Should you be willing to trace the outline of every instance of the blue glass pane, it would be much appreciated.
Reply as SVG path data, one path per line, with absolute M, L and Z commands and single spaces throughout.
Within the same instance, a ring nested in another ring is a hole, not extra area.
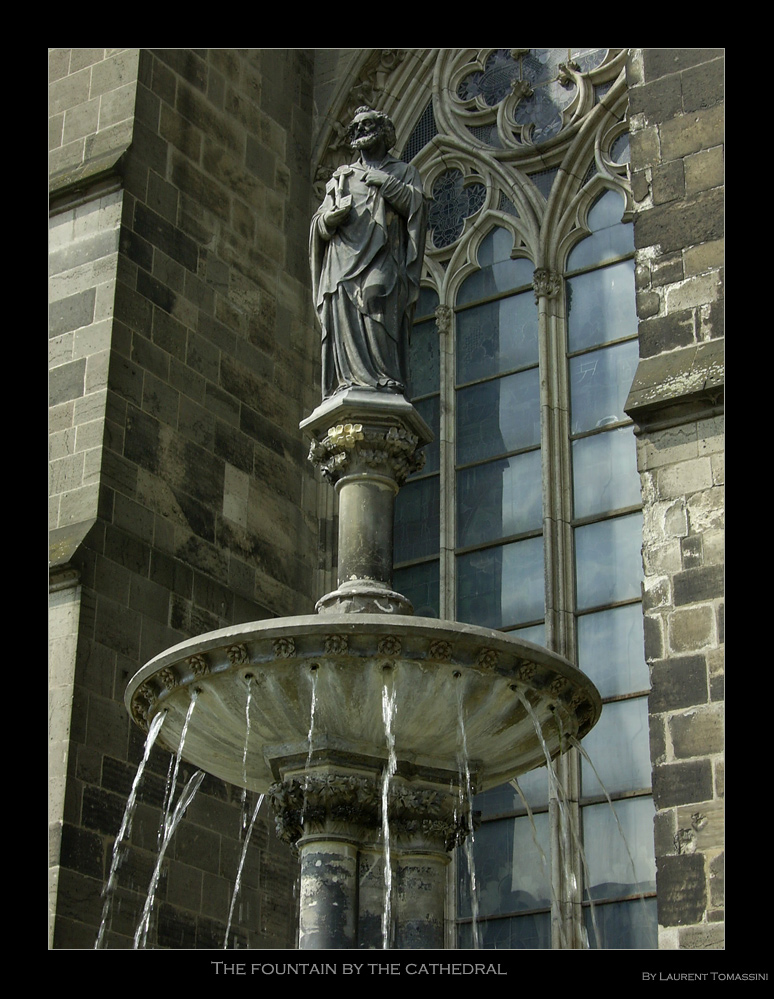
M 515 630 L 514 633 L 520 638 L 542 647 L 547 647 L 546 642 L 545 623 L 542 623 Z
M 634 276 L 634 261 L 627 260 L 567 279 L 568 348 L 570 353 L 636 334 L 638 327 L 636 307 Z
M 520 776 L 517 781 L 518 789 L 510 782 L 475 796 L 474 801 L 474 810 L 480 811 L 483 818 L 500 813 L 525 810 L 525 802 L 530 809 L 545 807 L 548 803 L 548 780 L 546 767 L 544 766 Z
M 648 690 L 650 685 L 648 668 L 644 655 L 643 614 L 641 605 L 638 603 L 578 617 L 578 666 L 594 683 L 603 698 L 611 697 Z
M 572 445 L 574 516 L 580 518 L 640 504 L 641 499 L 640 481 L 636 459 L 636 442 L 630 426 L 574 441 Z
M 532 293 L 517 295 L 483 304 L 458 312 L 456 326 L 456 382 L 461 384 L 538 362 L 538 341 L 537 312 Z
M 396 591 L 407 597 L 413 604 L 415 616 L 440 618 L 439 585 L 439 562 L 436 560 L 404 568 L 395 570 L 393 574 L 393 585 Z
M 497 226 L 492 229 L 482 241 L 476 255 L 477 262 L 482 269 L 501 262 L 511 262 L 511 257 L 514 241 L 513 234 L 507 229 L 501 226 Z M 529 262 L 521 260 L 520 264 L 529 264 Z M 531 271 L 529 280 L 531 281 Z
M 587 222 L 592 234 L 581 240 L 569 254 L 566 269 L 571 271 L 601 264 L 612 259 L 632 253 L 634 248 L 633 225 L 621 222 L 625 205 L 622 196 L 614 191 L 607 191 L 597 201 L 590 211 Z
M 462 464 L 540 444 L 540 432 L 539 377 L 537 368 L 480 384 L 457 391 L 457 463 Z
M 606 48 L 580 48 L 571 50 L 571 59 L 577 63 L 581 72 L 586 73 L 599 66 L 603 62 L 608 51 Z
M 599 721 L 583 740 L 583 749 L 588 756 L 582 758 L 582 785 L 584 797 L 648 789 L 651 783 L 651 772 L 647 696 L 628 700 L 609 702 L 604 705 Z
M 623 950 L 623 949 L 654 950 L 658 949 L 657 903 L 654 897 L 595 906 L 592 913 L 590 907 L 584 909 L 585 927 L 590 949 L 596 949 Z
M 394 529 L 394 563 L 416 559 L 437 553 L 439 549 L 440 515 L 439 486 L 439 476 L 409 481 L 398 493 L 395 504 Z
M 653 826 L 655 810 L 652 798 L 648 796 L 614 801 L 612 809 L 608 803 L 587 806 L 582 809 L 583 835 L 588 881 L 584 895 L 593 899 L 620 898 L 637 893 L 655 890 L 655 867 Z
M 575 98 L 575 85 L 567 87 L 554 81 L 535 90 L 521 99 L 515 107 L 513 116 L 515 123 L 528 128 L 528 140 L 537 145 L 550 139 L 561 131 L 563 124 L 562 110 Z
M 428 222 L 434 245 L 439 248 L 450 245 L 461 235 L 464 227 L 465 219 L 475 214 L 483 206 L 486 196 L 486 187 L 479 182 L 466 183 L 462 173 L 456 169 L 450 169 L 440 176 L 434 183 L 428 215 Z
M 415 324 L 412 329 L 409 354 L 410 360 L 410 381 L 412 397 L 422 396 L 440 390 L 440 353 L 439 334 L 434 320 Z
M 484 949 L 530 950 L 551 948 L 551 926 L 550 913 L 544 912 L 517 917 L 483 920 L 478 923 L 480 947 Z M 470 924 L 464 924 L 459 927 L 458 938 L 458 948 L 463 949 L 473 949 L 472 931 Z
M 421 287 L 418 299 L 415 309 L 415 317 L 418 319 L 428 316 L 433 316 L 439 303 L 439 298 L 437 292 L 431 288 Z
M 511 81 L 518 76 L 519 67 L 511 55 L 510 49 L 498 49 L 488 57 L 483 71 L 477 70 L 465 76 L 458 86 L 457 93 L 460 99 L 464 101 L 480 96 L 488 106 L 495 106 L 511 92 Z
M 484 627 L 497 628 L 544 618 L 544 575 L 542 538 L 535 538 L 464 555 L 457 557 L 457 619 Z
M 602 427 L 628 418 L 623 410 L 632 384 L 638 363 L 638 343 L 634 340 L 588 353 L 569 359 L 572 430 L 574 434 Z
M 480 917 L 519 912 L 524 910 L 549 907 L 551 898 L 550 836 L 548 812 L 534 815 L 534 828 L 528 817 L 498 820 L 484 823 L 475 831 L 472 850 L 478 905 L 478 913 Z M 471 915 L 471 879 L 468 858 L 465 850 L 460 850 L 458 893 L 459 914 L 463 917 Z
M 575 529 L 576 571 L 576 600 L 578 609 L 585 609 L 640 598 L 643 572 L 641 556 L 642 536 L 642 516 L 638 513 L 580 527 Z
M 415 408 L 431 429 L 434 435 L 434 440 L 424 448 L 426 459 L 422 473 L 438 471 L 440 463 L 440 396 L 436 395 L 423 399 L 414 402 Z
M 629 133 L 627 132 L 620 136 L 612 143 L 610 151 L 610 157 L 613 162 L 617 164 L 622 164 L 630 162 L 630 146 Z
M 540 528 L 542 523 L 542 479 L 540 451 L 534 451 L 472 467 L 458 473 L 457 482 L 457 546 L 464 547 L 485 543 L 500 538 Z
M 509 292 L 518 288 L 531 287 L 535 268 L 531 262 L 521 257 L 498 262 L 473 273 L 461 284 L 457 297 L 457 306 L 459 307 L 482 299 Z M 533 297 L 533 310 L 536 311 Z

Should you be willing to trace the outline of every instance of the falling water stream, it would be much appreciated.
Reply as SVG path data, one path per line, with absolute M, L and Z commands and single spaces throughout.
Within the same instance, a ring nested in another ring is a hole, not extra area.
M 196 703 L 197 693 L 196 689 L 192 689 L 190 702 L 181 733 L 166 808 L 162 819 L 163 834 L 142 914 L 134 936 L 134 949 L 145 949 L 156 892 L 166 851 L 183 815 L 193 799 L 205 775 L 204 771 L 196 771 L 181 793 L 177 803 L 173 808 L 174 794 L 180 763 L 191 716 Z
M 639 882 L 634 858 L 631 852 L 628 841 L 609 793 L 603 782 L 601 777 L 587 751 L 575 737 L 569 736 L 569 742 L 583 757 L 591 768 L 605 796 L 625 848 L 632 872 L 633 886 Z M 645 893 L 639 892 L 639 898 L 644 906 L 646 902 Z
M 260 794 L 257 800 L 247 831 L 245 835 L 236 877 L 230 904 L 223 949 L 227 949 L 230 930 L 232 922 L 235 905 L 241 886 L 242 872 L 254 826 L 257 819 L 260 808 L 264 799 L 264 794 Z
M 397 769 L 394 729 L 396 693 L 391 671 L 385 668 L 382 692 L 382 713 L 388 752 L 388 760 L 382 776 L 381 810 L 382 816 L 382 834 L 384 850 L 384 903 L 382 921 L 382 932 L 383 948 L 388 949 L 390 945 L 392 890 L 392 874 L 391 851 L 388 806 L 390 782 Z
M 160 712 L 153 720 L 149 728 L 142 759 L 137 771 L 132 785 L 119 832 L 114 843 L 113 854 L 109 876 L 103 891 L 103 912 L 95 949 L 102 949 L 104 942 L 118 871 L 123 854 L 121 848 L 124 842 L 130 835 L 136 804 L 138 789 L 143 776 L 144 770 L 167 712 Z
M 165 824 L 165 832 L 163 842 L 156 861 L 142 915 L 134 936 L 134 949 L 145 949 L 152 911 L 161 871 L 162 864 L 169 844 L 183 815 L 193 799 L 205 775 L 204 771 L 199 770 L 190 778 L 183 790 L 177 803 Z
M 247 674 L 245 678 L 247 685 L 247 692 L 245 708 L 245 736 L 242 757 L 242 781 L 241 806 L 240 838 L 244 837 L 248 824 L 247 791 L 247 762 L 251 723 L 250 722 L 250 713 L 252 694 L 252 684 L 253 678 L 252 674 Z
M 467 833 L 463 844 L 468 870 L 472 925 L 472 937 L 473 949 L 480 949 L 480 940 L 478 892 L 474 859 L 474 829 L 472 805 L 473 794 L 468 753 L 462 694 L 462 684 L 457 684 L 457 707 L 459 742 L 460 750 L 458 758 L 458 764 L 460 777 L 459 790 L 461 808 L 467 825 Z
M 565 837 L 568 831 L 580 858 L 585 881 L 589 885 L 589 880 L 585 852 L 576 827 L 567 808 L 567 795 L 561 784 L 542 731 L 541 725 L 532 705 L 523 693 L 517 690 L 517 695 L 532 721 L 546 760 L 549 780 L 549 786 L 562 818 L 562 826 Z M 593 900 L 589 899 L 589 906 L 593 929 L 596 939 L 600 939 L 596 921 L 596 915 Z M 559 726 L 561 739 L 561 722 L 557 714 L 557 723 Z M 564 925 L 564 920 L 560 920 L 560 926 Z

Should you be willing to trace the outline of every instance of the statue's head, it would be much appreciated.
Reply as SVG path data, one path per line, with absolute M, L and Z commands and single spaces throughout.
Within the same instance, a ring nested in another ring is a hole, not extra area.
M 368 147 L 379 138 L 384 139 L 385 149 L 389 150 L 395 144 L 396 136 L 394 125 L 386 113 L 364 106 L 357 109 L 347 129 L 347 138 L 351 146 L 355 149 Z

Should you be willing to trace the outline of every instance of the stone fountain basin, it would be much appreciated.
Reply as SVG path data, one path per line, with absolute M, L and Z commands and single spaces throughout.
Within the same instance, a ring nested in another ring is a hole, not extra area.
M 398 772 L 408 776 L 458 774 L 464 741 L 471 778 L 476 792 L 492 787 L 542 765 L 566 750 L 570 737 L 583 738 L 600 716 L 601 700 L 592 682 L 568 660 L 510 634 L 471 625 L 410 616 L 330 613 L 270 620 L 225 628 L 185 641 L 151 660 L 130 680 L 124 701 L 134 720 L 145 729 L 159 710 L 167 713 L 158 741 L 175 754 L 194 691 L 195 696 L 182 755 L 186 761 L 235 785 L 263 793 L 289 769 L 300 769 L 308 761 L 337 759 L 372 769 L 387 759 L 388 747 L 382 711 L 384 685 L 395 692 L 394 733 Z M 245 753 L 247 689 L 251 692 L 249 734 Z M 312 747 L 309 742 L 313 697 Z

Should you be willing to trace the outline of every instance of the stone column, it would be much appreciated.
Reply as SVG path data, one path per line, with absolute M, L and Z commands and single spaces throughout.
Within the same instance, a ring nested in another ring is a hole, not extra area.
M 318 760 L 311 771 L 290 770 L 270 791 L 279 837 L 297 849 L 301 860 L 299 949 L 381 949 L 388 948 L 441 949 L 444 945 L 445 872 L 453 848 L 466 835 L 467 821 L 457 815 L 459 798 L 451 774 L 430 780 L 419 775 L 391 778 L 388 789 L 387 840 L 384 835 L 382 774 L 379 761 L 356 767 L 331 759 L 326 762 Z M 389 888 L 385 877 L 388 856 L 392 878 Z
M 351 949 L 357 945 L 358 845 L 341 838 L 312 837 L 300 841 L 298 845 L 301 871 L 299 912 L 299 949 Z
M 394 499 L 400 487 L 411 472 L 420 470 L 426 460 L 422 448 L 433 440 L 432 432 L 411 404 L 401 394 L 351 389 L 336 395 L 322 403 L 300 426 L 313 439 L 309 456 L 337 491 L 339 503 L 338 561 L 338 588 L 318 601 L 317 612 L 413 614 L 411 601 L 392 589 Z

